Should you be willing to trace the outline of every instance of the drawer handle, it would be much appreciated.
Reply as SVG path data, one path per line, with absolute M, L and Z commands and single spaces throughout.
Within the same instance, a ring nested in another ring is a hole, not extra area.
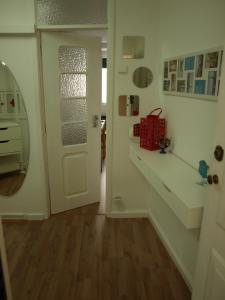
M 165 188 L 168 192 L 172 192 L 171 191 L 164 183 L 162 183 Z
M 0 130 L 7 130 L 9 128 L 7 127 L 3 128 L 0 128 Z
M 138 156 L 136 157 L 140 160 L 143 160 Z
M 5 141 L 0 141 L 0 143 L 8 143 L 10 141 L 8 140 L 3 140 Z

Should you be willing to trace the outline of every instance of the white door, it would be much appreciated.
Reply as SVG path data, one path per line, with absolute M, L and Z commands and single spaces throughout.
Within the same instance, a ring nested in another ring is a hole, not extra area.
M 219 180 L 218 184 L 214 183 L 208 187 L 208 196 L 205 203 L 199 250 L 192 299 L 195 300 L 225 300 L 225 156 L 222 161 L 217 161 L 213 153 L 209 171 L 210 175 L 218 175 Z M 222 68 L 222 76 L 220 84 L 220 92 L 218 105 L 217 122 L 215 141 L 213 146 L 221 145 L 225 150 L 225 71 L 225 60 L 224 58 Z
M 78 37 L 61 33 L 42 33 L 41 37 L 42 51 L 42 59 L 44 90 L 46 121 L 48 160 L 51 204 L 51 212 L 55 213 L 78 207 L 100 201 L 100 127 L 98 120 L 100 116 L 101 82 L 101 46 L 100 39 L 93 37 Z

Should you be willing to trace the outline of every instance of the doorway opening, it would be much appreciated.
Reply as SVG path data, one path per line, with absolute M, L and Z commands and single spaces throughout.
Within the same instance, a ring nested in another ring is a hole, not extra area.
M 104 214 L 105 214 L 106 200 L 106 147 L 106 142 L 107 114 L 107 42 L 106 37 L 102 42 L 102 75 L 101 82 L 102 86 L 101 101 L 101 185 L 100 183 L 101 189 L 101 198 L 100 202 L 99 213 Z
M 101 100 L 100 98 L 101 103 L 100 120 L 99 124 L 101 131 L 101 138 L 100 136 L 99 144 L 101 159 L 100 158 L 101 163 L 100 168 L 101 172 L 100 179 L 100 200 L 95 204 L 91 204 L 92 207 L 84 207 L 81 209 L 84 213 L 89 212 L 87 213 L 92 213 L 98 215 L 105 215 L 106 211 L 106 173 L 107 175 L 106 168 L 106 145 L 107 129 L 106 131 L 107 125 L 107 30 L 99 29 L 90 29 L 88 30 L 79 30 L 73 31 L 72 35 L 77 36 L 95 37 L 100 38 L 101 42 Z
M 100 162 L 101 160 L 100 170 L 101 168 L 100 183 L 100 200 L 95 204 L 91 204 L 92 207 L 83 207 L 81 211 L 100 215 L 105 215 L 106 211 L 106 173 L 107 175 L 106 168 L 106 149 L 107 127 L 107 30 L 99 29 L 91 30 L 77 30 L 72 33 L 74 36 L 78 36 L 95 37 L 100 38 L 101 42 L 101 100 L 100 98 L 101 103 L 100 120 L 99 125 L 101 129 L 101 136 L 99 142 L 100 153 L 101 157 Z

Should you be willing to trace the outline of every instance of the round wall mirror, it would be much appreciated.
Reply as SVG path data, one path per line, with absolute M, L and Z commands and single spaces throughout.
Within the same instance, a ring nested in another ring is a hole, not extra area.
M 153 74 L 151 70 L 145 67 L 140 67 L 136 69 L 133 74 L 133 82 L 137 87 L 141 88 L 145 88 L 149 86 L 152 83 L 153 79 Z
M 23 98 L 18 85 L 11 71 L 3 61 L 0 61 L 0 195 L 9 196 L 14 194 L 21 188 L 27 172 L 29 160 L 29 132 L 28 119 Z

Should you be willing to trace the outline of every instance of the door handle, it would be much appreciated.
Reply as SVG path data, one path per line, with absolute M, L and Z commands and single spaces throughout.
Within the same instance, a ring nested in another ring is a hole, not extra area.
M 93 118 L 93 127 L 96 127 L 94 128 L 98 127 L 99 123 L 99 116 L 98 115 L 94 115 Z
M 223 146 L 217 145 L 214 152 L 214 156 L 217 161 L 222 161 L 224 156 L 224 149 L 221 147 Z

